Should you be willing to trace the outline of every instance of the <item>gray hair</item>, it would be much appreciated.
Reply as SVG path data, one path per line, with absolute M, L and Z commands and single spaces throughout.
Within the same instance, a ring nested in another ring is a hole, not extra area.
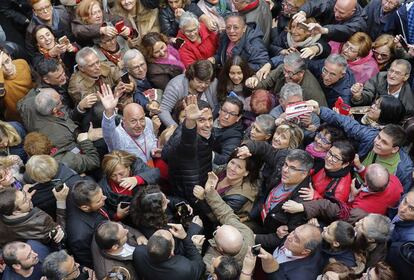
M 124 65 L 127 65 L 129 61 L 137 57 L 142 58 L 144 61 L 145 59 L 143 55 L 139 50 L 135 49 L 128 49 L 130 50 L 126 51 L 123 57 L 123 61 Z
M 373 240 L 378 243 L 381 242 L 385 242 L 389 239 L 391 232 L 391 220 L 387 217 L 383 215 L 377 214 L 369 214 L 369 215 L 365 217 L 369 219 L 369 223 L 364 224 L 366 225 L 365 230 L 366 230 L 365 237 Z
M 179 28 L 181 29 L 187 25 L 188 23 L 195 22 L 198 28 L 200 24 L 198 19 L 193 13 L 189 12 L 185 12 L 181 15 L 179 23 Z
M 59 101 L 52 97 L 56 94 L 59 95 L 56 91 L 51 88 L 42 88 L 44 89 L 40 89 L 40 91 L 35 98 L 35 108 L 38 113 L 44 116 L 50 116 L 52 112 L 55 107 L 59 104 Z
M 288 65 L 294 68 L 295 72 L 299 71 L 303 71 L 307 69 L 305 60 L 302 58 L 301 58 L 299 53 L 297 52 L 292 52 L 284 57 L 284 61 L 283 59 L 284 64 Z
M 292 151 L 291 149 L 286 158 L 286 160 L 292 161 L 296 161 L 300 162 L 301 168 L 305 170 L 304 171 L 308 172 L 312 169 L 314 162 L 313 158 L 305 151 L 300 149 L 293 149 Z
M 339 54 L 331 54 L 326 58 L 325 63 L 327 62 L 341 66 L 343 69 L 343 73 L 345 73 L 348 67 L 348 64 L 344 56 L 343 56 Z
M 404 65 L 406 67 L 407 71 L 406 75 L 411 73 L 411 71 L 412 66 L 411 65 L 407 60 L 403 59 L 395 59 L 392 63 L 392 64 L 399 65 Z
M 260 127 L 263 131 L 265 133 L 270 135 L 274 135 L 273 134 L 275 130 L 275 118 L 269 114 L 260 114 L 262 115 L 257 116 L 255 120 L 255 121 Z
M 302 87 L 299 85 L 294 83 L 288 82 L 282 87 L 279 94 L 280 98 L 280 99 L 287 100 L 289 97 L 296 96 L 300 97 L 303 101 L 303 94 Z
M 43 274 L 47 277 L 48 280 L 58 280 L 62 279 L 66 276 L 66 272 L 65 271 L 61 271 L 60 267 L 63 262 L 67 261 L 67 260 L 69 256 L 65 250 L 59 250 L 61 251 L 54 252 L 48 255 L 45 259 L 42 266 L 42 270 Z
M 93 48 L 89 47 L 83 47 L 85 48 L 80 49 L 76 54 L 75 58 L 76 62 L 79 66 L 85 66 L 86 64 L 85 57 L 86 57 L 92 54 L 97 55 L 96 51 Z

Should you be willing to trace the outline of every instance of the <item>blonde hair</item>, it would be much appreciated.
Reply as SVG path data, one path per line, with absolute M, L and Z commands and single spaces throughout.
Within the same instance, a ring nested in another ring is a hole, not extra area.
M 26 171 L 30 178 L 37 182 L 42 183 L 47 182 L 53 179 L 56 175 L 58 171 L 59 166 L 57 161 L 52 157 L 48 155 L 33 155 L 28 161 L 26 165 Z
M 76 10 L 76 14 L 78 17 L 83 23 L 87 23 L 87 20 L 90 16 L 90 12 L 92 8 L 95 4 L 99 6 L 101 9 L 102 11 L 102 7 L 100 2 L 96 0 L 82 0 L 77 6 Z
M 298 148 L 301 144 L 304 138 L 304 134 L 301 128 L 298 126 L 294 124 L 280 124 L 276 129 L 275 133 L 283 134 L 288 133 L 290 137 L 289 140 L 289 144 L 288 148 L 290 149 L 294 149 Z
M 2 121 L 0 121 L 0 138 L 7 137 L 8 141 L 7 143 L 9 148 L 10 147 L 16 146 L 20 144 L 22 140 L 16 129 L 10 124 L 6 122 Z
M 371 49 L 372 43 L 372 41 L 369 35 L 363 32 L 355 32 L 348 40 L 348 42 L 359 47 L 358 54 L 359 57 L 366 57 L 369 53 Z
M 14 161 L 9 158 L 11 157 L 5 156 L 1 156 L 0 159 L 0 180 L 1 182 L 4 178 L 8 169 L 12 167 L 14 165 Z
M 383 46 L 387 46 L 390 48 L 391 54 L 392 55 L 394 54 L 396 45 L 394 42 L 394 38 L 392 35 L 388 34 L 382 34 L 372 43 L 372 47 L 373 49 L 378 48 Z
M 102 170 L 105 175 L 109 178 L 112 174 L 117 166 L 118 165 L 120 164 L 127 168 L 132 166 L 131 165 L 137 160 L 137 157 L 132 154 L 125 151 L 119 150 L 115 150 L 110 153 L 105 155 L 102 161 Z

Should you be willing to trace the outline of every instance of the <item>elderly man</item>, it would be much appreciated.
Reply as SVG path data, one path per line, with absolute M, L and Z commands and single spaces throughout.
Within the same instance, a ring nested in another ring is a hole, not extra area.
M 42 274 L 42 263 L 46 256 L 49 254 L 50 250 L 49 248 L 40 242 L 31 240 L 26 243 L 18 241 L 16 241 L 6 244 L 3 248 L 2 256 L 5 263 L 6 267 L 3 273 L 2 279 L 6 280 L 19 279 L 37 280 L 41 278 Z
M 120 95 L 116 91 L 114 95 L 108 85 L 103 85 L 102 91 L 99 95 L 101 102 L 105 109 L 103 114 L 102 123 L 103 137 L 110 151 L 115 150 L 123 150 L 132 153 L 147 163 L 151 161 L 152 157 L 159 156 L 159 151 L 157 148 L 157 140 L 154 134 L 153 125 L 150 119 L 146 118 L 144 111 L 141 105 L 134 103 L 129 104 L 124 108 L 122 122 L 116 127 L 115 119 L 116 115 L 115 110 Z
M 326 98 L 317 79 L 313 75 L 307 68 L 305 60 L 301 58 L 299 53 L 294 52 L 285 56 L 282 64 L 268 74 L 271 68 L 271 63 L 266 63 L 259 72 L 265 72 L 264 79 L 259 82 L 259 80 L 255 75 L 246 80 L 246 86 L 253 89 L 265 89 L 270 90 L 277 94 L 279 93 L 283 85 L 289 82 L 297 84 L 301 86 L 303 90 L 303 96 L 304 100 L 314 100 L 318 102 L 320 106 L 327 106 Z
M 169 224 L 169 230 L 158 230 L 150 237 L 146 246 L 138 246 L 133 253 L 134 266 L 139 279 L 159 279 L 182 280 L 200 279 L 205 270 L 205 265 L 199 252 L 191 240 L 191 236 L 186 233 L 182 225 L 178 224 Z M 185 255 L 174 255 L 175 242 L 174 238 L 181 239 L 184 247 Z
M 303 101 L 302 87 L 298 84 L 287 82 L 281 89 L 279 95 L 279 99 L 280 105 L 272 109 L 269 114 L 277 120 L 275 122 L 277 126 L 283 123 L 287 120 L 287 116 L 285 112 L 287 107 L 291 104 Z M 293 119 L 289 121 L 296 121 L 303 131 L 305 137 L 311 137 L 319 126 L 320 122 L 319 117 L 314 113 L 312 112 L 299 116 L 297 120 Z
M 328 107 L 332 108 L 339 96 L 341 97 L 346 104 L 351 104 L 351 86 L 355 83 L 355 79 L 352 73 L 348 68 L 346 59 L 342 55 L 336 54 L 331 54 L 325 61 L 321 60 L 309 62 L 309 68 L 314 75 L 318 80 L 320 84 L 325 95 Z
M 26 34 L 25 43 L 27 50 L 32 57 L 36 51 L 35 43 L 33 39 L 33 31 L 37 25 L 46 25 L 51 29 L 53 33 L 55 38 L 59 38 L 63 36 L 68 36 L 70 40 L 72 38 L 71 25 L 71 17 L 69 13 L 64 6 L 52 6 L 51 0 L 30 0 L 33 10 L 33 16 L 26 30 Z
M 270 45 L 269 44 L 271 28 L 272 28 L 272 16 L 268 2 L 261 0 L 231 0 L 235 8 L 240 14 L 245 16 L 247 24 L 254 23 L 256 27 L 255 28 L 260 30 L 263 35 L 263 40 L 266 46 Z
M 229 206 L 223 201 L 218 193 L 215 189 L 218 182 L 218 178 L 214 173 L 210 172 L 208 175 L 208 179 L 205 185 L 205 199 L 220 224 L 221 224 L 213 234 L 213 239 L 209 240 L 210 246 L 204 256 L 204 262 L 209 270 L 213 268 L 212 263 L 214 258 L 224 255 L 232 256 L 238 263 L 240 267 L 241 267 L 249 246 L 254 245 L 254 234 L 252 230 L 241 222 L 238 217 Z M 208 271 L 213 274 L 215 271 Z
M 308 101 L 313 106 L 315 111 L 319 116 L 321 120 L 329 124 L 342 128 L 348 137 L 356 141 L 359 145 L 358 154 L 361 159 L 363 159 L 362 163 L 365 167 L 373 163 L 378 163 L 383 165 L 390 173 L 397 176 L 404 188 L 405 193 L 411 188 L 413 167 L 413 163 L 408 155 L 402 148 L 405 144 L 407 137 L 405 132 L 401 126 L 390 124 L 386 125 L 381 131 L 375 128 L 368 127 L 360 124 L 353 119 L 346 116 L 340 115 L 327 108 L 319 108 L 316 102 Z
M 408 81 L 411 71 L 411 65 L 407 60 L 401 59 L 395 59 L 392 63 L 388 71 L 379 72 L 376 76 L 367 81 L 364 85 L 357 83 L 351 87 L 352 97 L 351 101 L 353 105 L 361 106 L 364 105 L 370 105 L 381 96 L 386 95 L 390 95 L 399 99 L 402 103 L 407 111 L 414 112 L 414 96 Z
M 316 279 L 323 267 L 322 257 L 320 251 L 320 245 L 322 241 L 321 233 L 319 228 L 313 225 L 306 224 L 298 227 L 287 236 L 283 244 L 278 247 L 273 253 L 273 256 L 279 264 L 279 269 L 275 272 L 267 274 L 267 279 L 283 280 L 292 279 L 299 280 Z
M 389 33 L 385 31 L 390 28 L 391 24 L 391 18 L 393 17 L 394 11 L 398 9 L 403 1 L 401 0 L 371 0 L 364 8 L 365 12 L 367 16 L 367 33 L 373 41 L 383 33 Z
M 339 42 L 346 42 L 350 36 L 359 31 L 366 32 L 366 14 L 362 7 L 358 4 L 357 0 L 341 0 L 331 1 L 318 0 L 314 1 L 307 1 L 292 18 L 297 22 L 302 22 L 306 20 L 306 18 L 315 17 L 322 25 L 315 23 L 308 24 L 310 31 L 326 35 L 328 40 Z
M 105 64 L 101 64 L 98 56 L 95 50 L 86 46 L 76 53 L 76 59 L 78 70 L 71 76 L 68 88 L 68 92 L 75 104 L 78 104 L 83 97 L 90 95 L 96 95 L 97 92 L 100 92 L 103 84 L 108 84 L 111 88 L 115 86 L 115 91 L 120 92 L 120 99 L 119 104 L 125 106 L 129 98 L 129 93 L 133 92 L 134 88 L 134 83 L 125 84 L 120 80 L 117 85 L 115 84 L 120 78 L 120 72 L 112 68 Z M 83 127 L 91 121 L 95 127 L 99 127 L 101 123 L 103 109 L 102 104 L 97 103 L 89 110 L 87 115 L 83 119 Z M 121 98 L 121 93 L 123 94 Z

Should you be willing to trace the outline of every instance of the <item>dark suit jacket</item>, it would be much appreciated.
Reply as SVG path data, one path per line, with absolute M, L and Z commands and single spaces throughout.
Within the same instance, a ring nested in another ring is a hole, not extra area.
M 266 275 L 268 280 L 303 280 L 316 279 L 322 270 L 323 266 L 320 249 L 318 248 L 313 254 L 305 258 L 293 261 L 282 263 L 277 271 Z
M 205 270 L 205 265 L 201 256 L 193 244 L 188 234 L 187 236 L 183 241 L 186 254 L 185 256 L 180 255 L 176 255 L 170 258 L 166 261 L 162 263 L 153 263 L 150 259 L 147 252 L 147 247 L 142 245 L 135 249 L 133 257 L 134 265 L 138 279 L 153 280 L 161 279 L 178 280 L 195 280 L 200 279 Z

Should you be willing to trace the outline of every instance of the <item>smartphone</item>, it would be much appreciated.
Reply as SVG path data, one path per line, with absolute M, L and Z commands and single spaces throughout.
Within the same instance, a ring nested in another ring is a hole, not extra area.
M 180 38 L 176 38 L 175 42 L 172 44 L 175 49 L 179 49 L 185 41 L 183 40 L 185 39 Z
M 350 113 L 351 106 L 345 103 L 341 97 L 338 97 L 337 101 L 335 103 L 334 107 L 338 109 L 340 114 L 343 115 L 349 115 Z
M 257 245 L 252 246 L 251 251 L 254 256 L 258 256 L 260 254 L 261 244 L 257 244 Z
M 178 216 L 185 217 L 190 216 L 190 213 L 184 201 L 183 201 L 181 202 L 180 202 L 175 205 L 177 210 L 177 213 L 180 215 Z
M 400 40 L 399 38 L 400 43 L 406 52 L 410 51 L 409 50 L 408 44 L 403 36 L 400 36 Z
M 131 202 L 120 202 L 120 208 L 124 209 L 131 205 Z
M 63 44 L 65 45 L 70 43 L 70 42 L 67 37 L 66 35 L 58 39 L 59 44 Z
M 115 25 L 115 27 L 119 34 L 120 32 L 121 34 L 123 27 L 124 29 L 125 24 L 124 26 L 124 21 L 122 20 L 120 21 L 118 21 Z
M 64 183 L 60 181 L 60 182 L 55 185 L 54 188 L 56 191 L 56 192 L 60 192 L 64 187 Z
M 125 84 L 129 84 L 130 82 L 129 76 L 128 72 L 124 72 L 126 73 L 122 74 L 121 79 L 121 81 Z

